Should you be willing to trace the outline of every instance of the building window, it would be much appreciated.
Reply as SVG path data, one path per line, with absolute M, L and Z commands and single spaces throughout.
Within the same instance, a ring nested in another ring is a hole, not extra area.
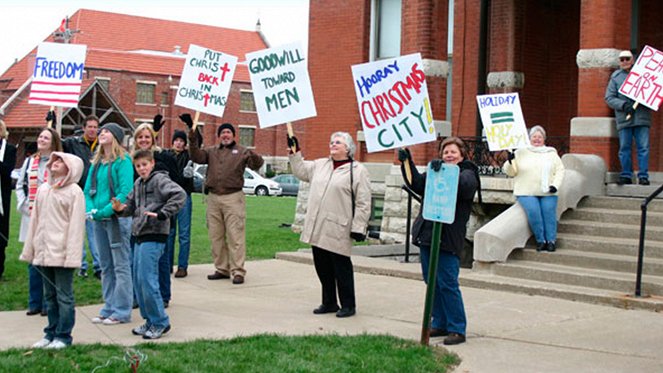
M 95 78 L 97 82 L 100 86 L 101 86 L 107 91 L 109 91 L 110 79 L 110 78 L 97 77 Z
M 256 108 L 252 91 L 246 91 L 242 90 L 241 92 L 240 90 L 240 111 L 249 112 L 256 112 Z
M 374 0 L 372 3 L 372 12 L 371 25 L 372 29 L 371 38 L 371 56 L 376 60 L 393 57 L 400 56 L 401 52 L 401 16 L 402 0 Z
M 169 104 L 169 92 L 165 91 L 161 92 L 161 105 L 164 106 L 168 106 Z
M 136 103 L 141 104 L 155 104 L 155 97 L 156 83 L 146 82 L 137 82 L 136 91 Z
M 245 126 L 239 125 L 239 144 L 245 147 L 251 148 L 255 148 L 255 134 L 256 126 Z

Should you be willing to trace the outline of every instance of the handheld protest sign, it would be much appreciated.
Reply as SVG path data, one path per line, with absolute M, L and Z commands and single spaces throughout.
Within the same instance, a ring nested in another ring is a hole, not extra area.
M 227 103 L 229 93 L 237 62 L 237 57 L 192 44 L 189 47 L 174 105 L 180 106 L 211 115 L 222 117 Z
M 422 214 L 424 219 L 444 223 L 452 223 L 455 218 L 455 211 L 458 187 L 459 171 L 459 167 L 451 164 L 443 164 L 439 172 L 434 171 L 429 163 L 427 171 L 426 185 L 424 197 L 424 207 Z
M 253 91 L 253 95 L 259 120 L 260 128 L 266 128 L 276 125 L 316 116 L 317 114 L 305 57 L 301 43 L 297 42 L 286 45 L 253 52 L 245 54 Z
M 289 138 L 295 137 L 294 136 L 294 132 L 292 126 L 292 125 L 289 121 L 287 124 L 287 133 Z M 295 154 L 297 151 L 296 146 L 292 146 L 291 149 L 293 154 Z
M 482 122 L 490 151 L 497 151 L 507 149 L 521 148 L 530 146 L 529 139 L 519 99 L 518 93 L 500 94 L 482 95 L 476 96 Z
M 197 127 L 200 115 L 200 112 L 198 111 L 197 110 L 194 114 L 192 129 L 193 130 L 195 130 Z
M 29 103 L 51 106 L 70 107 L 77 107 L 79 99 L 81 85 L 83 77 L 84 65 L 86 54 L 86 45 L 76 44 L 66 44 L 46 42 L 39 44 L 32 77 L 31 90 L 29 96 Z
M 657 112 L 663 99 L 663 52 L 660 51 L 648 45 L 644 47 L 637 60 L 619 89 L 620 93 L 639 103 L 644 105 Z M 634 109 L 637 108 L 634 104 Z
M 352 66 L 352 71 L 358 103 L 359 113 L 361 119 L 368 152 L 375 152 L 428 142 L 435 141 L 437 135 L 434 127 L 421 55 L 417 53 L 405 56 L 366 63 Z

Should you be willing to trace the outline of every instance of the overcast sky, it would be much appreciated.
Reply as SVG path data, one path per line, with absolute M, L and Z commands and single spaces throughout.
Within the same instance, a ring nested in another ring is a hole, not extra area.
M 157 18 L 247 30 L 255 30 L 256 19 L 260 18 L 263 32 L 272 46 L 283 44 L 299 40 L 306 46 L 308 41 L 308 0 L 178 0 L 117 0 L 101 2 L 86 0 L 66 0 L 56 1 L 34 0 L 3 0 L 0 11 L 0 23 L 3 27 L 3 35 L 0 39 L 0 74 L 4 73 L 15 60 L 23 58 L 27 53 L 59 26 L 63 18 L 73 15 L 80 8 L 99 10 Z

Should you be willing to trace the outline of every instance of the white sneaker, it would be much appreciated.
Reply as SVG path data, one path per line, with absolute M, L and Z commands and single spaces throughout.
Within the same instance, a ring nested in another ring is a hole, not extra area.
M 32 345 L 32 348 L 44 348 L 48 346 L 51 342 L 52 341 L 45 338 L 42 339 Z
M 102 321 L 103 325 L 113 325 L 120 324 L 121 322 L 121 321 L 112 317 L 108 317 L 110 318 L 106 318 Z
M 97 317 L 92 318 L 91 322 L 94 324 L 99 324 L 103 323 L 106 318 L 105 318 L 101 316 L 95 316 Z
M 45 349 L 62 349 L 67 347 L 67 345 L 63 342 L 57 339 L 55 339 L 46 346 L 45 345 Z

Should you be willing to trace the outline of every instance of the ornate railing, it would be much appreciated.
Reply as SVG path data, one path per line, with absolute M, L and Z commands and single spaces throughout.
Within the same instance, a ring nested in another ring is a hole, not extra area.
M 501 167 L 506 160 L 506 151 L 493 152 L 489 151 L 488 145 L 484 137 L 461 137 L 468 148 L 468 158 L 478 166 L 480 175 L 490 176 L 505 175 Z M 546 145 L 556 148 L 560 157 L 569 152 L 569 137 L 565 136 L 549 136 L 546 140 Z

